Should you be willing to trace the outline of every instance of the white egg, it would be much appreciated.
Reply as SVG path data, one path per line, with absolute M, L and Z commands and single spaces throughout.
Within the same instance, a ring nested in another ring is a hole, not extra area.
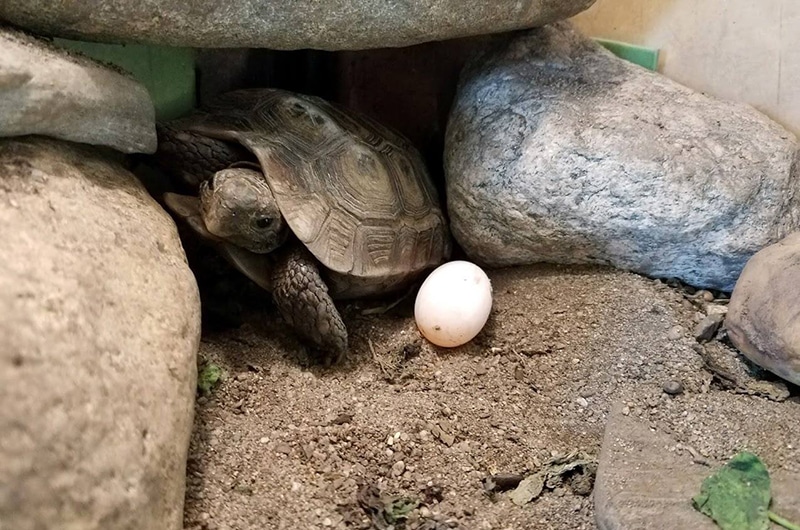
M 429 275 L 420 288 L 415 303 L 415 318 L 417 326 L 424 337 L 435 345 L 446 347 L 460 346 L 472 340 L 486 324 L 492 307 L 492 290 L 490 280 L 484 271 L 475 264 L 465 261 L 453 261 L 440 266 Z

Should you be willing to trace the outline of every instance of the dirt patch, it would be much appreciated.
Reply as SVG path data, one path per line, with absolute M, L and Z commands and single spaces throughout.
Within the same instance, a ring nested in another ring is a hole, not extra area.
M 701 458 L 725 458 L 743 444 L 760 452 L 769 466 L 788 466 L 797 455 L 790 442 L 798 438 L 797 421 L 770 435 L 770 425 L 800 411 L 796 396 L 780 404 L 763 397 L 736 393 L 717 387 L 690 332 L 703 315 L 678 292 L 662 283 L 631 274 L 597 268 L 569 268 L 541 266 L 492 272 L 495 303 L 488 327 L 471 344 L 452 350 L 439 349 L 420 339 L 412 320 L 412 297 L 383 315 L 364 314 L 376 304 L 360 303 L 345 307 L 345 319 L 351 332 L 352 351 L 343 364 L 329 370 L 311 365 L 304 350 L 270 309 L 246 315 L 241 328 L 207 334 L 201 346 L 201 359 L 222 366 L 228 375 L 208 397 L 199 398 L 189 462 L 185 520 L 186 528 L 210 530 L 356 528 L 572 529 L 595 529 L 592 501 L 585 480 L 553 480 L 534 500 L 520 507 L 505 492 L 491 493 L 486 480 L 526 477 L 571 454 L 590 459 L 598 456 L 608 410 L 620 399 L 628 414 L 648 420 L 652 428 L 668 431 Z M 696 421 L 710 408 L 725 416 L 729 432 L 706 431 Z

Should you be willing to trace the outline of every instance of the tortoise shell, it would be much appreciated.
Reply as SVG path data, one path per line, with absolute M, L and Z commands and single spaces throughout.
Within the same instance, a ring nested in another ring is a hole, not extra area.
M 439 264 L 449 256 L 450 239 L 437 194 L 419 153 L 401 136 L 371 119 L 345 111 L 319 98 L 273 89 L 249 89 L 227 93 L 205 108 L 178 122 L 179 127 L 213 138 L 241 143 L 256 156 L 283 216 L 296 236 L 324 266 L 340 275 L 364 279 L 366 283 L 379 284 L 382 280 L 401 279 Z

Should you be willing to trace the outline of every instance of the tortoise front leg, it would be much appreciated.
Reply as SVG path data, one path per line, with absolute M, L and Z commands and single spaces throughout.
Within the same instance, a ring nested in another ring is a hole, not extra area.
M 291 245 L 287 249 L 279 252 L 272 278 L 273 297 L 277 306 L 285 320 L 301 337 L 320 349 L 326 365 L 338 361 L 348 348 L 347 330 L 322 278 L 316 261 L 306 249 L 298 245 Z
M 157 125 L 158 149 L 154 156 L 159 165 L 178 177 L 195 192 L 203 181 L 209 180 L 215 173 L 228 168 L 237 163 L 245 161 L 255 161 L 255 156 L 245 148 L 237 143 L 226 142 L 187 130 L 177 129 L 167 125 Z

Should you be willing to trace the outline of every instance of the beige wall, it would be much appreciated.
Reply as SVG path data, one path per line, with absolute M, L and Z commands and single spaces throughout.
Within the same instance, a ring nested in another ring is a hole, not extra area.
M 721 97 L 749 103 L 796 133 L 800 133 L 800 0 L 598 0 L 594 6 L 574 19 L 578 26 L 588 35 L 613 39 L 659 48 L 661 53 L 659 71 L 689 87 Z

